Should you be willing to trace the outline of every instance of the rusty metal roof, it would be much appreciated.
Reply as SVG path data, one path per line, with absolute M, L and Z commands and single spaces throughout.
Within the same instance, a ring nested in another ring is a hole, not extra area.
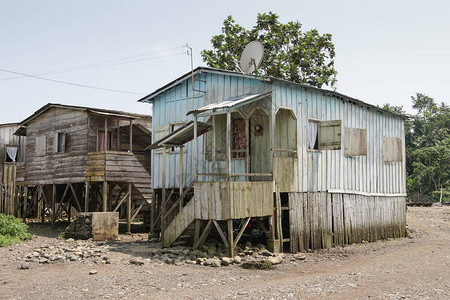
M 271 94 L 272 90 L 267 92 L 254 94 L 247 94 L 229 98 L 221 102 L 211 104 L 189 111 L 186 115 L 192 114 L 196 114 L 204 112 L 211 111 L 224 110 L 228 108 L 235 108 L 238 106 L 245 105 L 258 100 L 267 96 Z
M 161 148 L 165 146 L 181 146 L 190 141 L 194 139 L 194 121 L 190 121 L 171 133 L 167 135 L 155 142 L 151 145 L 144 149 L 144 151 L 156 149 Z M 197 136 L 200 136 L 212 129 L 212 125 L 202 122 L 197 122 Z

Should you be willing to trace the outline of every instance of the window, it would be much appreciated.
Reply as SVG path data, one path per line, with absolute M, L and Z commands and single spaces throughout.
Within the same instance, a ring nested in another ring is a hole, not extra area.
M 17 146 L 11 146 L 7 145 L 6 148 L 5 158 L 5 162 L 16 162 L 17 158 L 18 148 Z
M 215 161 L 222 161 L 226 160 L 227 151 L 226 147 L 227 143 L 226 141 L 227 129 L 227 114 L 222 114 L 213 116 L 208 119 L 207 123 L 213 125 L 213 129 L 205 134 L 205 160 L 213 160 L 213 153 L 215 156 Z M 246 152 L 246 135 L 245 120 L 240 113 L 234 111 L 231 115 L 231 156 L 236 159 L 245 158 Z
M 42 156 L 46 155 L 46 136 L 44 135 L 40 135 L 42 136 L 36 136 L 35 143 L 35 152 L 36 156 Z
M 104 144 L 105 136 L 105 131 L 103 131 L 99 130 L 97 136 L 97 151 L 101 152 L 102 151 L 107 151 L 111 150 L 111 132 L 108 132 L 107 135 L 106 149 L 105 146 L 105 142 Z
M 170 124 L 170 130 L 171 128 L 170 133 L 171 133 L 175 131 L 181 127 L 185 125 L 185 123 L 178 123 L 174 124 Z M 170 152 L 180 152 L 180 147 L 171 147 L 170 150 Z
M 316 120 L 308 120 L 308 150 L 341 150 L 341 120 L 322 121 Z
M 384 136 L 383 139 L 383 161 L 386 163 L 397 162 L 401 162 L 402 160 L 402 142 L 401 138 L 389 137 Z
M 345 127 L 345 156 L 351 157 L 360 156 L 367 156 L 367 131 L 364 129 Z
M 275 157 L 297 157 L 297 120 L 295 115 L 293 111 L 289 109 L 280 108 L 276 114 L 275 137 Z
M 55 132 L 54 148 L 54 152 L 56 153 L 60 153 L 65 152 L 66 144 L 66 133 L 62 132 L 57 132 L 56 134 Z

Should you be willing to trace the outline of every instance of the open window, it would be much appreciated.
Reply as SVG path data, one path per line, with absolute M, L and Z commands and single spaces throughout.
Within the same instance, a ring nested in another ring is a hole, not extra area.
M 64 132 L 57 132 L 56 134 L 55 132 L 54 143 L 54 152 L 57 153 L 61 153 L 65 152 L 66 148 L 66 133 Z
M 275 117 L 276 121 L 275 132 L 275 157 L 288 157 L 297 158 L 297 120 L 295 115 L 293 111 L 289 109 L 280 108 L 277 112 Z
M 173 123 L 175 124 L 170 124 L 170 129 L 169 134 L 175 131 L 186 124 L 187 123 Z M 180 151 L 180 147 L 171 147 L 170 150 L 171 153 L 179 153 Z
M 211 116 L 206 123 L 214 126 L 212 130 L 205 134 L 205 160 L 225 161 L 227 153 L 226 145 L 227 125 L 227 115 L 225 114 Z M 240 159 L 241 158 L 245 158 L 246 150 L 246 135 L 245 120 L 239 112 L 231 112 L 231 148 L 232 158 Z
M 18 153 L 18 146 L 8 145 L 6 145 L 5 162 L 15 162 L 17 161 Z
M 367 133 L 366 129 L 362 129 L 356 128 L 345 127 L 345 156 L 350 157 L 363 156 L 367 156 Z
M 341 150 L 341 120 L 319 121 L 321 120 L 308 119 L 308 150 L 314 151 L 315 150 L 319 151 L 322 150 Z
M 110 151 L 111 149 L 111 133 L 109 130 L 107 133 L 107 137 L 106 146 L 105 143 L 105 131 L 103 130 L 98 130 L 97 135 L 97 150 L 98 152 L 105 151 Z

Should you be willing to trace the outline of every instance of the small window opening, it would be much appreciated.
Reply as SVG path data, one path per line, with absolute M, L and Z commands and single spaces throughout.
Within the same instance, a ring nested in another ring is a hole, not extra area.
M 6 151 L 5 162 L 16 162 L 18 150 L 18 147 L 16 146 L 6 146 Z
M 308 149 L 313 150 L 318 150 L 319 148 L 318 130 L 319 126 L 319 122 L 317 121 L 309 120 L 308 123 Z

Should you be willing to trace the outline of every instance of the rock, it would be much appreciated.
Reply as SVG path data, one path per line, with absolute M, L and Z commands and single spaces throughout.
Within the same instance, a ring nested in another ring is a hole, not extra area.
M 70 255 L 69 258 L 70 261 L 77 261 L 79 258 L 79 256 L 75 255 Z
M 265 249 L 263 250 L 258 254 L 265 256 L 274 256 L 274 254 L 268 250 Z
M 203 265 L 208 266 L 212 265 L 212 259 L 206 259 L 203 264 Z
M 190 265 L 195 264 L 196 264 L 196 261 L 192 260 L 186 260 L 185 263 L 188 264 L 192 264 Z
M 214 267 L 220 267 L 221 265 L 221 261 L 218 259 L 211 259 L 211 266 Z
M 294 254 L 293 257 L 294 258 L 296 259 L 294 260 L 304 260 L 306 259 L 306 255 L 302 253 L 296 253 L 298 254 Z
M 89 275 L 93 275 L 97 274 L 97 270 L 93 269 L 89 271 Z
M 271 257 L 267 257 L 266 260 L 268 262 L 272 265 L 274 265 L 281 264 L 283 260 L 280 256 L 273 256 Z
M 223 266 L 227 266 L 231 264 L 233 261 L 233 259 L 228 257 L 222 257 L 221 265 Z
M 44 264 L 42 263 L 47 263 L 48 261 L 49 260 L 45 258 L 41 258 L 40 260 L 39 258 L 39 263 Z
M 30 269 L 30 264 L 27 262 L 22 262 L 20 266 L 20 269 L 23 270 Z
M 235 264 L 240 264 L 242 262 L 242 258 L 239 256 L 235 256 L 233 260 Z
M 148 242 L 151 243 L 156 243 L 160 240 L 157 238 L 150 238 Z
M 130 264 L 139 265 L 139 266 L 144 264 L 144 261 L 141 260 L 136 258 L 133 258 L 129 260 Z
M 254 251 L 250 249 L 247 249 L 242 252 L 246 255 L 250 255 L 249 256 L 254 254 Z
M 197 258 L 196 261 L 196 263 L 200 265 L 204 265 L 204 264 L 207 259 L 203 257 L 199 258 Z

